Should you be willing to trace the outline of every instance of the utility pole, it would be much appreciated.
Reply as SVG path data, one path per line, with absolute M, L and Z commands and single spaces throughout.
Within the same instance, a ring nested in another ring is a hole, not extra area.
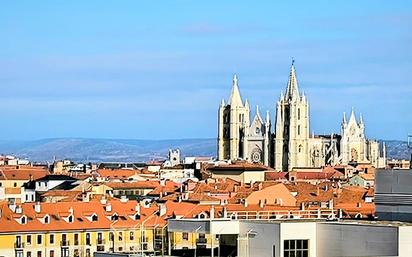
M 407 143 L 407 147 L 410 149 L 412 149 L 412 134 L 408 134 Z M 412 169 L 412 153 L 411 151 L 410 158 L 410 169 Z

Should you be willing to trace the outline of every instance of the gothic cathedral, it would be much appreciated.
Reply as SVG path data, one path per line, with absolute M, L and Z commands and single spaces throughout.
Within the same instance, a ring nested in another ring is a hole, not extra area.
M 310 135 L 309 124 L 310 119 L 309 112 L 309 104 L 304 94 L 299 91 L 295 68 L 292 61 L 286 92 L 282 93 L 276 105 L 275 129 L 272 133 L 269 111 L 266 112 L 264 121 L 256 105 L 256 113 L 251 122 L 250 117 L 250 106 L 248 100 L 243 101 L 239 89 L 237 76 L 234 74 L 231 94 L 226 104 L 223 99 L 219 107 L 218 116 L 218 160 L 245 160 L 256 163 L 261 163 L 267 166 L 271 166 L 280 171 L 289 171 L 295 168 L 320 167 L 330 164 L 331 165 L 355 163 L 368 163 L 380 168 L 386 165 L 386 150 L 384 145 L 381 153 L 379 142 L 365 139 L 364 127 L 362 115 L 357 122 L 353 109 L 348 122 L 344 113 L 341 135 Z

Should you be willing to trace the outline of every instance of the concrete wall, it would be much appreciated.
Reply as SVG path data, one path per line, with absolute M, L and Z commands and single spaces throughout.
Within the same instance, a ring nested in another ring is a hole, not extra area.
M 255 222 L 243 221 L 239 223 L 238 251 L 238 257 L 252 257 L 256 256 L 263 257 L 274 257 L 272 256 L 280 257 L 280 223 L 270 223 L 262 222 L 264 223 Z M 275 255 L 273 255 L 273 250 L 275 250 Z M 249 235 L 247 236 L 248 231 L 250 231 Z
M 375 197 L 376 211 L 377 215 L 380 220 L 412 221 L 412 170 L 378 170 L 375 174 L 376 185 L 375 186 Z
M 377 226 L 353 224 L 335 223 L 319 223 L 317 226 L 316 244 L 317 252 L 317 257 L 344 257 L 373 256 L 398 256 L 398 227 L 382 226 Z

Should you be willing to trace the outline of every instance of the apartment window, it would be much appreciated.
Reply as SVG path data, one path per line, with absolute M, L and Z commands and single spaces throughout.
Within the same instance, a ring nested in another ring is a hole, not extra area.
M 42 235 L 37 235 L 37 244 L 40 245 L 42 244 Z M 40 253 L 41 255 L 41 250 Z
M 69 249 L 67 248 L 62 248 L 61 251 L 61 257 L 69 257 Z
M 284 243 L 284 257 L 298 257 L 296 256 L 303 257 L 308 257 L 309 255 L 308 242 L 310 240 L 285 240 Z
M 130 239 L 130 240 L 134 240 L 134 233 L 132 230 L 129 235 Z
M 37 257 L 42 257 L 42 251 L 37 251 Z
M 118 240 L 121 241 L 123 240 L 123 233 L 121 232 L 119 232 Z
M 29 250 L 26 254 L 27 257 L 32 257 L 31 252 Z
M 91 254 L 90 249 L 86 249 L 86 257 L 91 257 Z
M 32 236 L 31 235 L 27 235 L 26 238 L 27 245 L 31 245 L 32 243 Z
M 54 235 L 52 234 L 50 234 L 50 239 L 49 237 L 50 244 L 54 244 Z
M 54 254 L 54 250 L 50 250 L 49 255 L 49 257 L 54 257 L 55 255 Z
M 299 124 L 298 126 L 298 132 L 297 130 L 298 134 L 299 136 L 301 132 L 301 130 L 300 132 L 301 128 Z
M 49 222 L 49 216 L 45 216 L 44 221 L 45 224 L 48 224 Z
M 13 187 L 17 187 L 17 183 L 12 184 L 15 186 Z
M 90 233 L 86 233 L 86 245 L 91 245 L 90 240 Z
M 182 236 L 183 240 L 188 240 L 188 234 L 189 233 L 185 232 L 183 234 L 182 232 Z
M 111 232 L 109 234 L 109 239 L 110 241 L 114 241 L 114 234 L 115 233 Z
M 79 243 L 79 235 L 80 234 L 76 233 L 74 235 L 74 245 L 78 245 Z

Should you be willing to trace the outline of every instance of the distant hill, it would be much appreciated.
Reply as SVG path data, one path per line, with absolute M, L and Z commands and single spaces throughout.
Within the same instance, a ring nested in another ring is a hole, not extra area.
M 44 162 L 53 160 L 54 156 L 58 159 L 62 159 L 67 158 L 75 161 L 106 162 L 141 162 L 156 159 L 163 159 L 167 157 L 168 150 L 171 148 L 179 148 L 184 156 L 216 156 L 216 139 L 187 139 L 165 140 L 145 140 L 123 139 L 100 139 L 78 138 L 54 138 L 52 139 L 47 139 L 27 141 L 0 141 L 0 154 L 11 154 L 34 161 Z M 411 150 L 407 148 L 407 142 L 392 140 L 385 141 L 389 158 L 398 158 L 409 159 Z
M 53 139 L 47 139 L 28 141 L 0 141 L 0 153 L 5 154 L 11 154 L 34 161 L 44 162 L 53 160 L 54 156 L 58 159 L 62 159 L 67 158 L 75 161 L 108 162 L 136 162 L 147 161 L 153 159 L 162 159 L 166 158 L 170 148 L 179 148 L 183 156 L 188 156 L 192 155 L 201 156 L 215 156 L 216 148 L 216 139 L 189 139 L 167 140 L 144 140 L 122 139 L 100 139 L 78 138 L 55 138 Z

